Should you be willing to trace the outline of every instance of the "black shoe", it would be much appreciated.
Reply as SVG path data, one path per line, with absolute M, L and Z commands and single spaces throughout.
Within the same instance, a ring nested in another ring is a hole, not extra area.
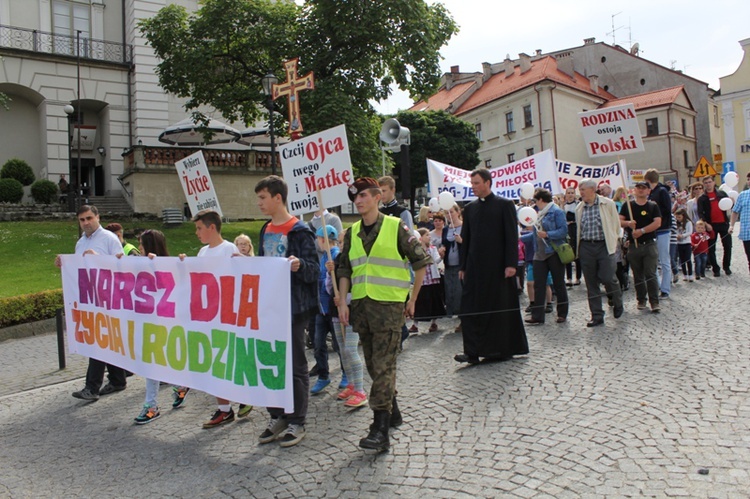
M 616 319 L 621 317 L 624 311 L 624 308 L 621 304 L 619 307 L 614 307 L 614 318 L 616 318 Z
M 713 276 L 716 277 L 720 277 L 720 271 L 715 271 L 714 273 L 713 271 Z
M 473 365 L 477 364 L 480 362 L 478 357 L 466 355 L 467 354 L 458 354 L 454 356 L 454 360 L 457 362 L 462 363 L 467 363 Z
M 553 305 L 554 304 L 550 303 L 546 305 L 545 309 L 545 313 L 552 313 L 553 311 Z
M 104 387 L 100 389 L 99 393 L 100 397 L 102 395 L 107 395 L 115 392 L 122 391 L 126 389 L 126 386 L 116 386 L 111 383 L 107 383 Z
M 72 395 L 75 398 L 91 401 L 95 401 L 99 399 L 99 394 L 95 393 L 87 387 L 77 392 L 73 392 Z
M 396 397 L 394 395 L 392 402 L 392 410 L 391 410 L 389 426 L 392 428 L 395 428 L 399 426 L 403 423 L 403 418 L 400 410 L 397 403 Z
M 536 319 L 531 318 L 527 318 L 526 320 L 525 318 L 525 323 L 529 325 L 543 325 L 544 323 L 544 321 L 534 320 Z
M 387 411 L 379 410 L 374 412 L 374 420 L 369 432 L 368 436 L 360 440 L 359 446 L 364 449 L 376 450 L 378 452 L 383 452 L 389 449 L 389 433 L 388 435 L 390 415 Z
M 604 319 L 600 318 L 601 319 L 592 319 L 592 320 L 588 322 L 586 326 L 590 328 L 599 326 L 604 324 Z
M 608 300 L 608 306 L 613 308 L 614 304 L 613 298 L 609 297 Z
M 731 270 L 729 268 L 725 268 L 727 269 L 724 269 L 725 274 L 728 276 L 732 274 Z

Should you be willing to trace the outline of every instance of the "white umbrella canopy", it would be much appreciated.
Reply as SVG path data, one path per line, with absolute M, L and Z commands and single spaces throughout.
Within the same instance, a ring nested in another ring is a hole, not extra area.
M 263 127 L 259 128 L 249 128 L 244 130 L 239 134 L 241 135 L 237 142 L 244 145 L 251 146 L 257 145 L 265 142 L 269 140 L 266 136 L 268 133 L 268 128 Z
M 168 127 L 159 135 L 158 141 L 172 145 L 183 146 L 203 146 L 215 144 L 224 144 L 237 141 L 241 135 L 238 130 L 215 119 L 210 119 L 208 125 L 204 127 L 201 123 L 196 123 L 190 117 Z M 206 130 L 210 130 L 211 134 L 210 138 L 207 137 Z

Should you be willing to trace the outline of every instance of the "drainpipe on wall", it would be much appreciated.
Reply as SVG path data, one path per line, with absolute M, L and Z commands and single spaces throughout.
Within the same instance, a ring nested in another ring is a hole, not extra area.
M 132 103 L 132 73 L 134 69 L 134 62 L 131 58 L 127 76 L 127 95 L 128 117 L 128 144 L 130 148 L 133 144 L 132 115 L 133 114 Z M 124 57 L 127 57 L 127 44 L 126 21 L 126 4 L 127 0 L 122 0 L 122 29 L 123 49 Z

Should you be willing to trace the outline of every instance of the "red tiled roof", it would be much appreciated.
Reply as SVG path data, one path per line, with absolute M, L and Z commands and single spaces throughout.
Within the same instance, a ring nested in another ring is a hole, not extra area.
M 679 96 L 684 90 L 684 85 L 678 86 L 646 93 L 629 96 L 609 101 L 599 107 L 604 108 L 617 106 L 632 103 L 636 110 L 641 109 L 664 105 L 673 104 Z M 689 100 L 685 93 L 685 97 Z M 692 103 L 690 107 L 692 110 Z
M 573 78 L 557 68 L 557 61 L 554 57 L 548 56 L 531 62 L 531 68 L 521 75 L 521 67 L 516 65 L 512 75 L 506 77 L 504 71 L 494 74 L 480 87 L 476 89 L 456 111 L 457 116 L 482 106 L 488 103 L 545 80 L 551 81 L 608 100 L 616 97 L 600 87 L 597 93 L 591 90 L 591 84 L 588 78 L 577 72 Z M 460 96 L 474 88 L 474 82 L 460 83 L 449 90 L 443 88 L 425 102 L 421 101 L 411 107 L 409 111 L 445 110 Z
M 475 81 L 467 81 L 467 82 L 456 84 L 449 90 L 442 89 L 432 96 L 427 99 L 427 101 L 421 100 L 414 104 L 409 110 L 410 111 L 447 110 L 449 106 L 465 92 L 475 85 Z
M 457 116 L 517 91 L 528 87 L 545 80 L 552 81 L 607 100 L 613 99 L 616 97 L 600 87 L 596 93 L 591 88 L 589 79 L 583 75 L 575 72 L 573 78 L 559 69 L 555 57 L 548 56 L 537 60 L 530 61 L 531 68 L 521 75 L 520 66 L 515 66 L 513 75 L 506 77 L 504 70 L 493 75 L 464 102 L 456 111 Z

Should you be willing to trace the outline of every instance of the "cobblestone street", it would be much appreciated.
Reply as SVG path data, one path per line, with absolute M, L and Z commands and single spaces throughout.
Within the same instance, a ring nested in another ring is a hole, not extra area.
M 750 344 L 744 305 L 750 301 L 750 279 L 741 243 L 735 239 L 733 275 L 677 284 L 659 314 L 636 310 L 633 288 L 625 294 L 625 314 L 617 321 L 608 313 L 605 326 L 589 329 L 585 284 L 572 288 L 569 322 L 527 328 L 531 354 L 508 361 L 461 368 L 451 358 L 461 351 L 461 336 L 453 332 L 456 320 L 442 320 L 438 333 L 426 333 L 428 323 L 422 323 L 422 333 L 409 339 L 399 360 L 398 388 L 405 423 L 391 433 L 391 451 L 380 455 L 367 454 L 357 447 L 372 420 L 369 408 L 347 412 L 335 396 L 340 375 L 338 358 L 331 354 L 332 383 L 321 395 L 311 396 L 306 438 L 297 446 L 283 450 L 278 444 L 258 445 L 257 438 L 267 423 L 266 411 L 258 407 L 245 419 L 206 431 L 200 425 L 215 409 L 213 396 L 191 391 L 183 409 L 172 410 L 169 386 L 161 389 L 162 418 L 142 427 L 132 424 L 143 403 L 144 380 L 130 377 L 128 389 L 88 404 L 70 396 L 83 386 L 86 359 L 68 354 L 69 369 L 58 372 L 55 334 L 0 343 L 0 497 L 358 497 L 624 497 L 628 496 L 747 497 L 750 493 Z

